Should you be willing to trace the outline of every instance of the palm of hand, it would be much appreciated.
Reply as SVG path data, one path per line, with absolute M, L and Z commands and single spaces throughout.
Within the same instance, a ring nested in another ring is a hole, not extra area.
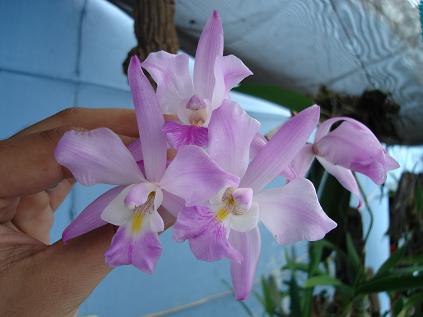
M 56 163 L 54 156 L 54 148 L 64 132 L 76 126 L 86 129 L 92 129 L 105 126 L 110 128 L 120 135 L 124 141 L 136 136 L 138 132 L 133 111 L 118 109 L 72 109 L 60 113 L 40 122 L 5 141 L 0 141 L 0 306 L 0 316 L 74 316 L 80 304 L 110 270 L 104 263 L 104 252 L 107 248 L 114 233 L 113 226 L 105 226 L 69 242 L 65 245 L 60 241 L 49 246 L 49 232 L 53 223 L 54 212 L 66 196 L 74 183 L 68 172 Z

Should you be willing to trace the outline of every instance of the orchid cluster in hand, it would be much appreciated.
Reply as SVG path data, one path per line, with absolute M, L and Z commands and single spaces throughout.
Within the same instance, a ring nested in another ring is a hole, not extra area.
M 272 233 L 278 243 L 283 245 L 302 240 L 314 241 L 322 238 L 337 225 L 325 214 L 320 205 L 313 184 L 304 177 L 314 157 L 349 190 L 360 198 L 357 184 L 351 170 L 363 173 L 379 184 L 384 182 L 388 170 L 398 167 L 397 163 L 389 156 L 369 129 L 351 118 L 336 118 L 328 120 L 318 127 L 314 144 L 307 144 L 308 139 L 319 123 L 319 106 L 311 106 L 287 121 L 268 142 L 259 133 L 259 122 L 249 116 L 238 104 L 231 100 L 228 93 L 237 84 L 252 73 L 236 56 L 223 56 L 223 32 L 219 14 L 214 11 L 201 34 L 196 54 L 193 78 L 188 71 L 188 55 L 180 54 L 176 55 L 161 51 L 153 53 L 142 63 L 134 55 L 129 65 L 128 78 L 133 97 L 139 131 L 140 140 L 126 147 L 115 133 L 105 127 L 89 131 L 69 131 L 60 140 L 55 153 L 57 161 L 71 171 L 77 181 L 85 185 L 102 183 L 116 185 L 88 206 L 63 233 L 64 242 L 108 223 L 119 226 L 105 255 L 106 263 L 112 267 L 131 264 L 145 272 L 152 272 L 162 252 L 158 234 L 164 230 L 164 222 L 159 212 L 161 205 L 177 218 L 173 230 L 173 238 L 179 242 L 188 240 L 193 253 L 199 260 L 214 261 L 226 258 L 230 259 L 232 280 L 236 298 L 243 301 L 249 295 L 254 279 L 261 248 L 259 226 L 260 222 Z M 266 185 L 282 174 L 288 182 L 282 187 L 267 189 Z M 155 92 L 142 69 L 148 71 L 157 85 Z M 164 121 L 164 113 L 173 120 Z M 335 123 L 341 124 L 333 129 Z

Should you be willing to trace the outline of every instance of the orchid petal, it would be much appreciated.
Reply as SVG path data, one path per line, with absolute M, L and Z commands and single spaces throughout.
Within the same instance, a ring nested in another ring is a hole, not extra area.
M 282 173 L 283 177 L 284 176 L 290 181 L 296 178 L 301 178 L 305 177 L 313 161 L 315 156 L 313 152 L 313 144 L 306 144 L 299 152 L 294 159 Z
M 378 140 L 368 128 L 356 122 L 344 121 L 341 125 L 320 139 L 314 146 L 316 154 L 324 158 L 333 164 L 342 166 L 362 173 L 370 177 L 378 184 L 383 183 L 386 178 L 385 159 L 385 152 Z
M 161 129 L 164 123 L 164 121 L 155 92 L 142 70 L 140 64 L 138 57 L 134 56 L 131 59 L 128 70 L 128 78 L 133 98 L 142 147 L 143 160 L 147 179 L 151 181 L 159 181 L 166 167 L 166 153 L 167 149 L 165 136 Z
M 136 162 L 141 161 L 143 160 L 142 153 L 141 143 L 140 139 L 138 139 L 128 145 L 127 147 L 130 152 L 135 160 Z
M 241 181 L 240 187 L 251 187 L 255 191 L 259 191 L 274 178 L 285 169 L 298 153 L 306 142 L 309 136 L 318 123 L 320 111 L 318 106 L 312 106 L 302 111 L 288 121 L 278 130 L 267 144 L 257 155 L 249 165 L 245 174 Z
M 181 242 L 198 236 L 204 232 L 207 228 L 208 223 L 214 218 L 214 212 L 210 208 L 202 206 L 193 206 L 191 207 L 186 207 L 182 208 L 178 214 L 176 222 L 173 227 L 173 237 L 176 241 Z
M 236 261 L 242 260 L 239 254 L 229 243 L 227 237 L 227 230 L 222 223 L 217 220 L 213 211 L 207 207 L 195 206 L 183 208 L 178 215 L 177 220 L 173 228 L 173 236 L 175 240 L 181 242 L 188 239 L 193 253 L 198 259 L 206 261 L 216 261 L 227 257 Z
M 139 242 L 139 246 L 137 245 L 134 246 L 132 258 L 132 264 L 136 267 L 143 271 L 148 273 L 152 273 L 161 254 L 162 249 L 159 238 L 157 233 L 151 232 L 147 232 L 142 234 Z
M 108 223 L 101 219 L 101 214 L 106 207 L 124 188 L 124 186 L 118 186 L 109 190 L 100 196 L 94 201 L 85 208 L 76 218 L 64 231 L 62 235 L 62 240 L 65 242 L 107 224 Z
M 248 115 L 237 103 L 227 100 L 225 100 L 221 107 L 214 111 L 208 127 L 209 131 L 209 138 L 208 151 L 210 156 L 226 171 L 237 176 L 242 177 L 246 170 L 249 162 L 250 145 L 260 126 L 259 122 Z
M 236 249 L 232 247 L 228 240 L 227 235 L 228 237 L 227 230 L 224 225 L 216 220 L 209 223 L 207 229 L 201 234 L 189 240 L 190 246 L 193 253 L 198 259 L 205 261 L 215 261 L 220 260 L 224 258 L 228 258 L 236 262 L 242 262 L 242 257 Z
M 125 188 L 106 206 L 101 214 L 101 219 L 106 222 L 117 226 L 121 226 L 127 224 L 130 220 L 134 212 L 125 205 L 125 199 L 128 194 L 135 185 L 132 185 Z
M 373 161 L 364 163 L 358 162 L 353 162 L 349 165 L 349 169 L 353 171 L 359 172 L 367 176 L 375 183 L 379 185 L 382 185 L 386 180 L 387 176 L 387 172 L 383 163 L 379 162 L 376 160 Z
M 232 215 L 231 217 L 231 221 L 230 225 L 231 229 L 240 232 L 246 232 L 251 230 L 257 226 L 259 222 L 260 218 L 259 213 L 259 209 L 257 204 L 253 203 L 251 207 L 248 211 L 243 214 L 239 215 Z
M 222 169 L 206 154 L 204 150 L 197 146 L 191 145 L 186 145 L 179 148 L 175 157 L 166 170 L 160 183 L 161 188 L 171 193 L 184 199 L 189 207 L 206 201 L 218 192 L 223 186 L 236 186 L 239 182 L 239 178 L 227 173 Z
M 317 160 L 320 162 L 327 172 L 335 177 L 343 187 L 349 191 L 353 194 L 358 198 L 358 204 L 357 208 L 360 208 L 362 203 L 362 196 L 360 191 L 356 180 L 351 171 L 343 167 L 333 164 L 321 157 L 317 156 Z
M 156 211 L 158 210 L 153 210 L 151 213 L 146 216 L 147 217 L 146 221 L 148 221 L 147 226 L 148 224 L 148 229 L 146 230 L 157 233 L 164 231 L 164 222 L 162 218 L 158 212 Z
M 267 143 L 268 142 L 265 137 L 258 132 L 257 132 L 252 141 L 250 148 L 250 159 L 254 159 L 257 154 L 262 150 Z
M 55 157 L 59 164 L 69 169 L 72 173 L 76 180 L 85 185 L 91 185 L 101 183 L 120 185 L 126 185 L 142 181 L 144 178 L 139 169 L 134 159 L 119 137 L 111 130 L 106 128 L 99 128 L 91 131 L 79 131 L 73 130 L 66 132 L 60 140 L 55 150 Z
M 335 117 L 324 121 L 324 122 L 320 124 L 316 132 L 315 137 L 315 144 L 319 141 L 330 132 L 334 124 L 344 121 L 354 125 L 358 128 L 362 130 L 370 130 L 367 126 L 360 122 L 354 119 L 347 117 Z M 373 137 L 377 140 L 375 136 Z
M 315 149 L 316 154 L 323 157 L 330 162 L 364 174 L 371 178 L 377 184 L 382 184 L 386 179 L 386 174 L 389 170 L 399 168 L 398 164 L 393 158 L 388 155 L 371 130 L 361 123 L 356 120 L 346 117 L 337 117 L 325 121 L 319 128 L 316 134 Z M 341 121 L 343 121 L 338 127 L 331 131 L 332 126 Z
M 215 83 L 211 105 L 213 110 L 219 107 L 222 103 L 223 99 L 228 97 L 228 93 L 231 89 L 237 85 L 245 78 L 253 74 L 245 65 L 240 59 L 233 55 L 229 55 L 227 56 L 217 56 L 214 70 L 215 76 Z
M 115 234 L 112 239 L 111 245 L 108 249 L 105 254 L 106 263 L 111 267 L 117 267 L 117 266 L 130 264 L 132 263 L 131 258 L 131 252 L 133 248 L 133 243 L 131 238 L 125 231 L 125 227 L 120 227 Z
M 114 267 L 122 265 L 132 264 L 143 272 L 152 273 L 161 254 L 161 245 L 157 233 L 147 232 L 141 234 L 135 238 L 128 233 L 126 227 L 120 227 L 114 236 L 111 245 L 105 254 L 106 262 L 110 267 Z
M 176 217 L 179 212 L 185 207 L 185 203 L 183 199 L 166 191 L 163 191 L 163 197 L 162 206 L 171 214 Z
M 162 190 L 159 188 L 155 186 L 155 190 L 154 188 L 155 194 L 153 206 L 153 209 L 157 211 L 158 209 L 162 204 L 164 198 L 164 194 Z
M 192 80 L 189 71 L 189 57 L 185 54 L 171 54 L 164 51 L 150 53 L 142 64 L 142 67 L 147 70 L 157 84 L 157 97 L 164 113 L 177 114 L 180 108 L 184 108 L 190 97 L 194 94 Z
M 223 76 L 223 80 L 225 84 L 225 88 L 226 92 L 227 92 L 237 85 L 244 79 L 249 76 L 253 75 L 252 71 L 237 57 L 233 55 L 228 55 L 226 56 L 221 56 L 217 57 L 216 62 L 215 69 L 220 67 Z
M 336 227 L 336 223 L 326 215 L 320 205 L 313 185 L 309 180 L 302 178 L 297 178 L 290 182 L 282 188 L 276 188 L 263 191 L 255 196 L 255 201 L 259 204 L 260 210 L 260 216 L 263 223 L 272 233 L 279 244 L 288 244 L 303 240 L 313 241 L 321 239 L 325 236 L 325 234 Z
M 257 227 L 247 232 L 238 232 L 231 229 L 229 236 L 229 240 L 231 244 L 241 255 L 244 260 L 240 263 L 235 261 L 231 261 L 231 270 L 232 282 L 236 299 L 239 300 L 244 300 L 249 296 L 253 283 L 261 249 L 261 242 L 259 228 Z
M 387 153 L 385 151 L 385 168 L 388 170 L 392 170 L 396 169 L 400 167 L 399 163 L 391 156 Z
M 183 125 L 173 121 L 167 121 L 163 126 L 162 130 L 166 135 L 168 141 L 171 146 L 175 149 L 179 149 L 180 146 L 185 145 L 196 145 L 202 147 L 206 146 L 208 142 L 208 129 L 204 127 L 191 125 Z
M 214 71 L 215 63 L 217 56 L 223 56 L 223 29 L 219 13 L 215 10 L 207 22 L 202 32 L 199 40 L 195 57 L 194 72 L 194 89 L 201 97 L 211 101 L 212 99 L 215 83 L 216 81 Z

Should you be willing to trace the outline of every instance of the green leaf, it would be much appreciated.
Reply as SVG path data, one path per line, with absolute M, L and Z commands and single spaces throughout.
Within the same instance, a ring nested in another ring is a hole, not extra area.
M 375 276 L 376 277 L 380 277 L 391 270 L 400 261 L 404 255 L 406 250 L 404 246 L 398 249 L 397 249 L 395 253 L 390 256 L 382 265 L 377 272 Z
M 274 276 L 272 274 L 268 279 L 268 283 L 270 292 L 270 296 L 271 296 L 275 311 L 280 311 L 281 309 L 282 299 L 280 291 L 278 287 L 277 282 Z
M 307 317 L 311 316 L 311 314 L 313 303 L 313 288 L 306 288 L 308 289 L 304 289 L 303 294 L 301 299 L 302 315 L 303 317 Z
M 405 297 L 399 297 L 398 299 L 393 302 L 392 310 L 393 316 L 398 316 L 402 310 L 404 306 L 406 299 Z
M 263 305 L 266 312 L 269 316 L 273 316 L 274 308 L 274 304 L 272 300 L 270 287 L 269 286 L 267 279 L 264 277 L 262 277 L 261 280 L 262 292 L 263 290 L 262 305 Z
M 290 306 L 290 315 L 293 316 L 302 316 L 301 311 L 300 290 L 294 274 L 293 274 L 289 283 Z
M 314 101 L 300 93 L 285 89 L 275 86 L 271 85 L 251 84 L 244 84 L 237 87 L 233 89 L 233 90 L 257 97 L 276 103 L 280 105 L 288 108 L 293 111 L 297 111 L 298 112 L 315 103 Z
M 398 314 L 399 317 L 406 317 L 411 315 L 410 312 L 411 308 L 415 307 L 417 305 L 421 305 L 421 304 L 423 301 L 423 293 L 419 293 L 407 299 L 404 299 L 403 302 L 402 308 L 400 312 Z
M 309 275 L 311 276 L 315 275 L 315 273 L 318 269 L 321 260 L 323 249 L 323 243 L 320 241 L 315 241 L 317 242 L 310 243 L 309 246 L 310 261 L 309 264 Z
M 269 316 L 273 316 L 278 313 L 283 311 L 282 304 L 282 295 L 277 285 L 276 278 L 272 275 L 267 278 L 262 277 L 261 281 L 263 293 L 262 301 L 262 305 L 264 306 L 266 312 Z
M 280 269 L 284 270 L 299 271 L 304 272 L 308 272 L 309 266 L 307 263 L 293 262 L 291 261 L 287 263 Z
M 310 278 L 305 282 L 304 287 L 308 288 L 313 287 L 327 285 L 340 286 L 344 284 L 339 280 L 335 278 L 328 275 L 321 275 L 319 276 L 315 276 Z
M 362 266 L 360 258 L 357 252 L 352 239 L 350 233 L 347 232 L 346 237 L 347 258 L 347 262 L 352 270 L 352 274 L 356 276 L 361 268 Z
M 386 274 L 382 277 L 375 277 L 366 282 L 362 283 L 356 290 L 357 293 L 372 293 L 383 292 L 396 291 L 407 290 L 422 287 L 423 283 L 423 272 L 414 272 L 406 274 L 400 273 L 396 273 Z
M 423 274 L 423 266 L 419 265 L 411 265 L 413 266 L 406 267 L 402 267 L 393 269 L 391 272 L 397 274 L 412 274 L 410 273 L 419 274 Z
M 398 263 L 400 265 L 408 265 L 423 264 L 423 255 L 415 255 L 413 256 L 409 256 L 405 258 L 400 259 Z
M 342 187 L 339 183 L 333 176 L 329 175 L 326 182 L 320 198 L 320 203 L 323 209 L 330 218 L 335 221 L 338 225 L 336 229 L 332 231 L 325 237 L 325 241 L 328 241 L 335 245 L 337 256 L 343 255 L 345 239 L 346 218 L 346 213 L 349 209 L 350 193 Z M 327 257 L 332 250 L 325 250 L 323 257 Z
M 423 212 L 423 191 L 421 186 L 419 182 L 417 180 L 415 190 L 415 200 L 417 212 Z

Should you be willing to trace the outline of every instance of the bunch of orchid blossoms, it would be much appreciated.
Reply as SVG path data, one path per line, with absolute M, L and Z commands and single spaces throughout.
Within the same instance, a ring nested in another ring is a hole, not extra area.
M 345 187 L 362 200 L 352 171 L 362 172 L 378 184 L 385 182 L 386 172 L 399 166 L 385 151 L 376 138 L 366 126 L 350 118 L 333 118 L 317 127 L 314 144 L 307 144 L 308 139 L 319 123 L 319 106 L 311 106 L 288 120 L 268 142 L 259 134 L 259 122 L 252 118 L 236 103 L 229 99 L 229 91 L 243 79 L 253 73 L 234 55 L 223 56 L 223 32 L 219 14 L 215 11 L 208 21 L 201 35 L 196 52 L 193 79 L 188 70 L 188 56 L 184 54 L 173 55 L 163 51 L 150 54 L 142 64 L 135 55 L 131 60 L 128 71 L 128 78 L 133 97 L 140 139 L 127 148 L 115 133 L 105 127 L 89 131 L 69 131 L 60 140 L 55 153 L 57 161 L 71 171 L 77 181 L 85 185 L 102 183 L 116 185 L 88 206 L 63 233 L 64 242 L 108 223 L 119 226 L 105 255 L 106 263 L 112 267 L 131 264 L 145 272 L 152 272 L 162 252 L 158 234 L 164 230 L 164 223 L 158 209 L 161 205 L 177 218 L 172 232 L 174 239 L 179 242 L 188 240 L 193 253 L 199 260 L 214 261 L 226 258 L 230 259 L 232 280 L 236 299 L 243 300 L 249 295 L 252 286 L 261 248 L 259 225 L 261 221 L 279 243 L 284 245 L 303 240 L 314 241 L 322 238 L 337 225 L 322 210 L 312 183 L 304 177 L 314 157 Z M 280 175 L 286 176 L 287 183 L 281 187 L 266 189 L 266 185 Z M 158 85 L 155 92 L 144 74 L 143 67 Z M 174 120 L 165 122 L 163 114 L 172 115 Z M 169 150 L 176 154 L 168 157 Z

